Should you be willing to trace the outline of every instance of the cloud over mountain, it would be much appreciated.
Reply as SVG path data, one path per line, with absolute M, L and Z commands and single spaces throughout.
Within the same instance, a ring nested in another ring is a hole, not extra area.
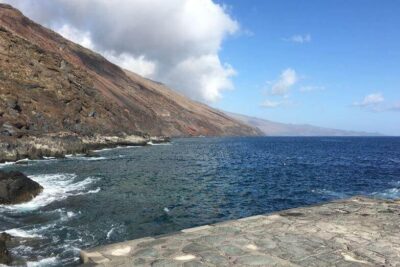
M 193 98 L 210 102 L 218 100 L 224 90 L 233 88 L 231 78 L 235 73 L 234 69 L 228 64 L 222 62 L 218 55 L 224 38 L 237 32 L 239 28 L 238 22 L 231 18 L 224 6 L 215 3 L 211 0 L 116 0 L 112 1 L 104 0 L 44 0 L 40 1 L 30 0 L 5 0 L 13 5 L 38 22 L 47 26 L 78 43 L 100 52 L 112 61 L 128 69 L 152 79 L 159 80 Z

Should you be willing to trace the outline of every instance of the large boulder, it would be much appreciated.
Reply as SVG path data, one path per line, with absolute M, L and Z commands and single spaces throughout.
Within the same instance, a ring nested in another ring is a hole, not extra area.
M 17 171 L 13 171 L 9 172 L 0 171 L 0 204 L 17 204 L 29 201 L 39 194 L 43 189 L 41 185 L 36 182 L 32 180 L 22 173 Z
M 7 248 L 6 243 L 6 242 L 10 241 L 11 237 L 11 236 L 6 233 L 1 233 L 0 236 L 0 264 L 9 264 L 13 261 L 12 260 L 11 256 Z

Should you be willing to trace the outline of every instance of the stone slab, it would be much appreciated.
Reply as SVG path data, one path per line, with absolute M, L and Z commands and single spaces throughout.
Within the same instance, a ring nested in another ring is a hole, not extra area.
M 155 237 L 143 238 L 81 251 L 81 259 L 85 266 L 178 266 L 182 267 L 201 266 L 336 266 L 400 266 L 400 201 L 390 201 L 358 197 L 354 197 L 349 199 L 331 202 L 315 206 L 287 210 L 267 215 L 261 215 L 183 230 L 177 233 Z

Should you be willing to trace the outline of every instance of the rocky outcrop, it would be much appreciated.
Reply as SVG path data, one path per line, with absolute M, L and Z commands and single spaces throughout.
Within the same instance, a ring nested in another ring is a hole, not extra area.
M 0 236 L 0 264 L 5 264 L 7 265 L 11 263 L 12 261 L 11 255 L 7 248 L 7 247 L 6 243 L 11 240 L 11 236 L 9 234 L 5 233 L 1 233 Z
M 68 154 L 88 154 L 92 150 L 120 146 L 144 146 L 150 143 L 157 143 L 168 142 L 171 140 L 167 137 L 152 137 L 144 135 L 105 136 L 101 135 L 85 136 L 58 133 L 39 136 L 25 136 L 20 138 L 4 137 L 0 141 L 0 162 L 11 162 L 26 158 L 35 160 L 36 159 L 41 159 L 44 157 L 50 157 L 61 158 Z
M 43 189 L 38 183 L 32 180 L 20 172 L 14 171 L 10 172 L 6 172 L 0 171 L 0 204 L 16 204 L 29 201 L 39 194 Z

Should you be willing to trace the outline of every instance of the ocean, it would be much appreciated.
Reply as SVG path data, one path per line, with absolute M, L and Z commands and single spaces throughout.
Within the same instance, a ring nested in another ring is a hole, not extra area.
M 24 160 L 16 164 L 10 163 L 0 164 L 0 169 L 21 171 L 44 187 L 43 193 L 30 202 L 18 205 L 0 206 L 0 230 L 24 238 L 24 242 L 13 248 L 12 253 L 27 260 L 29 266 L 76 266 L 79 262 L 79 249 L 92 247 L 152 235 L 166 234 L 186 228 L 324 202 L 359 195 L 389 199 L 400 198 L 400 138 L 388 137 L 240 137 L 234 138 L 197 138 L 175 139 L 169 144 L 140 147 L 125 147 L 96 151 L 94 156 L 70 155 L 64 159 Z

